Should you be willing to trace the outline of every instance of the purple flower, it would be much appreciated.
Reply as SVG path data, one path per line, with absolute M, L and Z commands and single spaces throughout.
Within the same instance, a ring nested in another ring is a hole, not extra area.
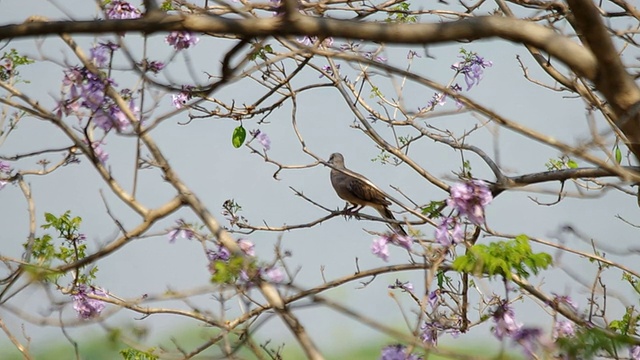
M 101 43 L 92 47 L 90 51 L 90 58 L 94 63 L 97 67 L 102 67 L 106 66 L 109 61 L 110 57 L 115 50 L 119 48 L 119 45 L 110 42 L 106 43 Z
M 500 340 L 506 337 L 510 337 L 514 334 L 521 329 L 522 325 L 515 322 L 515 315 L 513 309 L 504 301 L 494 312 L 492 317 L 495 325 L 492 329 L 493 334 Z
M 427 103 L 427 107 L 432 108 L 433 108 L 437 105 L 438 105 L 442 106 L 446 104 L 446 95 L 443 93 L 435 93 L 430 101 Z
M 188 224 L 181 219 L 176 221 L 177 225 L 170 231 L 168 233 L 169 242 L 174 243 L 177 238 L 184 238 L 190 240 L 195 236 L 195 234 Z
M 100 300 L 90 298 L 86 295 L 94 295 L 103 297 L 107 297 L 106 292 L 101 289 L 92 286 L 89 291 L 86 285 L 82 284 L 78 286 L 76 294 L 72 295 L 74 309 L 82 319 L 89 319 L 98 316 L 105 307 L 105 303 Z
M 415 354 L 407 353 L 406 350 L 407 350 L 405 346 L 400 344 L 390 345 L 382 349 L 381 354 L 379 360 L 421 360 L 422 358 Z
M 405 236 L 397 234 L 394 233 L 391 237 L 391 242 L 396 245 L 404 248 L 411 251 L 411 247 L 413 243 L 413 239 L 410 235 Z
M 165 66 L 166 65 L 162 62 L 158 61 L 153 61 L 147 62 L 147 65 L 146 70 L 151 72 L 155 74 L 159 73 Z
M 484 221 L 484 207 L 492 201 L 493 197 L 487 185 L 482 180 L 473 180 L 468 182 L 455 184 L 456 185 L 451 186 L 449 199 L 447 199 L 447 204 L 457 210 L 462 215 L 466 215 L 471 222 L 477 225 L 481 225 Z
M 106 112 L 103 108 L 98 109 L 94 115 L 93 120 L 96 126 L 100 128 L 106 132 L 110 130 L 114 127 L 120 131 L 124 131 L 129 127 L 131 123 L 125 114 L 117 105 L 114 104 L 109 106 Z M 132 113 L 137 116 L 139 112 L 139 109 L 131 99 L 129 106 Z
M 101 145 L 105 144 L 104 143 L 99 141 L 94 141 L 96 142 L 92 142 L 91 147 L 93 150 L 93 152 L 98 161 L 104 165 L 108 159 L 109 158 L 109 154 L 103 149 Z
M 577 303 L 568 296 L 564 295 L 561 296 L 554 293 L 551 293 L 554 295 L 553 302 L 557 304 L 565 304 L 572 308 L 573 310 L 577 312 L 578 311 L 578 307 Z
M 385 262 L 388 261 L 389 255 L 389 249 L 388 245 L 389 239 L 390 238 L 383 236 L 380 237 L 374 240 L 374 241 L 371 247 L 371 249 L 372 253 L 385 261 Z
M 463 242 L 464 235 L 461 227 L 459 223 L 456 218 L 450 217 L 445 217 L 440 224 L 435 230 L 435 238 L 438 243 L 442 245 L 447 247 L 453 244 L 457 244 Z
M 435 309 L 439 299 L 440 290 L 436 289 L 438 290 L 431 291 L 428 296 L 428 304 L 432 307 L 430 308 Z
M 426 322 L 419 328 L 422 330 L 421 337 L 420 335 L 422 341 L 432 346 L 437 346 L 438 331 L 440 328 L 437 323 L 431 322 Z
M 261 269 L 261 272 L 262 278 L 268 282 L 277 284 L 283 282 L 285 277 L 284 273 L 283 273 L 282 269 L 275 267 L 271 267 L 266 269 Z
M 117 0 L 113 0 L 108 4 L 106 8 L 107 12 L 107 19 L 135 19 L 141 17 L 141 12 L 129 3 L 125 1 Z
M 317 38 L 318 37 L 314 37 L 304 36 L 305 37 L 297 38 L 296 37 L 296 41 L 303 45 L 307 46 L 311 46 L 316 42 Z
M 526 356 L 529 358 L 534 358 L 534 355 L 538 347 L 538 345 L 542 331 L 538 328 L 520 328 L 513 336 L 513 340 L 522 346 Z
M 177 50 L 186 49 L 197 44 L 200 39 L 192 33 L 188 31 L 173 31 L 166 37 L 165 41 L 169 44 L 173 46 Z
M 402 282 L 398 279 L 396 279 L 395 283 L 391 285 L 388 286 L 389 289 L 401 289 L 404 291 L 409 292 L 413 292 L 414 290 L 414 286 L 409 282 Z
M 252 242 L 247 239 L 239 239 L 237 242 L 241 250 L 247 255 L 253 257 L 255 256 L 255 246 Z
M 640 360 L 640 346 L 638 345 L 633 345 L 629 350 L 629 355 L 632 360 Z
M 465 77 L 465 81 L 467 85 L 467 92 L 471 89 L 473 85 L 478 85 L 482 77 L 484 68 L 492 66 L 492 62 L 488 61 L 474 53 L 466 53 L 458 57 L 463 58 L 463 61 L 455 63 L 450 67 L 458 73 L 462 73 Z
M 323 71 L 331 76 L 335 75 L 334 74 L 333 70 L 330 65 L 326 65 L 322 67 L 322 69 Z M 340 64 L 336 64 L 335 67 L 336 69 L 340 69 Z M 320 74 L 319 78 L 320 78 L 324 77 L 324 74 Z
M 553 339 L 555 340 L 559 338 L 573 337 L 575 334 L 575 330 L 572 322 L 567 320 L 559 320 L 554 324 L 553 333 Z
M 183 85 L 182 87 L 182 91 L 176 95 L 172 95 L 172 105 L 178 109 L 180 109 L 183 107 L 187 104 L 188 100 L 192 99 L 193 95 L 192 97 L 193 86 L 187 85 Z
M 7 162 L 0 160 L 0 173 L 2 173 L 9 174 L 11 170 L 10 164 Z
M 211 262 L 218 261 L 223 261 L 225 262 L 229 260 L 231 256 L 230 252 L 226 248 L 221 245 L 219 245 L 217 251 L 212 250 L 208 249 L 206 252 L 206 254 L 208 258 Z
M 270 146 L 271 142 L 267 134 L 264 132 L 258 130 L 258 135 L 257 133 L 256 137 L 258 141 L 266 151 L 270 150 Z

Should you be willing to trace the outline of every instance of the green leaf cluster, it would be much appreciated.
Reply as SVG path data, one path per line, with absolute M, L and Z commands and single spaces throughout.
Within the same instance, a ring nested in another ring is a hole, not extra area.
M 550 159 L 545 165 L 548 171 L 566 169 L 575 169 L 579 167 L 578 163 L 576 161 L 565 156 L 555 159 Z
M 160 358 L 152 353 L 156 349 L 151 349 L 146 351 L 137 350 L 132 348 L 128 348 L 120 351 L 121 356 L 125 360 L 155 360 Z
M 609 328 L 614 331 L 623 335 L 635 335 L 637 331 L 638 321 L 638 315 L 635 310 L 635 306 L 628 306 L 624 315 L 621 320 L 614 320 L 609 323 Z
M 61 263 L 70 264 L 86 257 L 87 244 L 82 243 L 84 236 L 79 232 L 82 221 L 81 217 L 71 217 L 70 210 L 58 217 L 50 213 L 45 213 L 45 223 L 40 227 L 44 229 L 53 229 L 57 231 L 57 239 L 49 234 L 44 234 L 43 236 L 35 238 L 30 250 L 31 252 L 31 261 L 33 265 L 25 266 L 25 270 L 31 274 L 36 278 L 43 281 L 55 282 L 63 274 L 52 272 L 49 268 L 56 265 L 53 261 L 57 260 Z M 95 279 L 98 268 L 94 266 L 87 274 L 78 274 L 77 283 L 89 284 L 93 278 Z M 29 244 L 25 242 L 24 247 L 28 251 Z
M 6 61 L 10 62 L 10 67 L 7 68 L 3 66 L 0 66 L 0 80 L 4 81 L 8 81 L 12 77 L 17 81 L 15 82 L 20 82 L 19 75 L 20 74 L 17 70 L 18 67 L 34 63 L 34 61 L 26 56 L 23 56 L 18 53 L 16 49 L 12 49 L 8 52 L 4 52 L 0 60 L 0 65 Z M 21 81 L 25 83 L 28 83 L 28 81 Z
M 243 270 L 248 274 L 252 272 L 249 270 L 257 267 L 252 263 L 245 265 L 245 260 L 242 256 L 236 255 L 232 255 L 228 261 L 218 260 L 214 261 L 211 265 L 213 274 L 210 281 L 217 284 L 235 284 L 240 277 Z
M 542 270 L 548 268 L 552 263 L 552 259 L 550 255 L 546 253 L 533 253 L 530 246 L 528 237 L 525 235 L 519 235 L 514 240 L 494 242 L 487 245 L 483 244 L 477 244 L 472 246 L 465 255 L 458 256 L 454 261 L 452 266 L 456 271 L 477 274 L 500 275 L 510 280 L 514 273 L 523 278 L 528 278 L 532 273 L 537 274 Z
M 430 217 L 431 218 L 437 218 L 441 216 L 440 209 L 444 207 L 445 203 L 445 201 L 432 201 L 426 206 L 421 209 L 421 213 Z
M 249 58 L 252 62 L 259 58 L 263 60 L 268 60 L 268 58 L 267 54 L 274 54 L 274 51 L 271 45 L 269 44 L 262 45 L 261 43 L 254 43 L 253 45 L 252 43 L 253 49 L 250 55 L 249 54 Z
M 390 8 L 389 14 L 385 20 L 385 22 L 394 23 L 413 23 L 417 22 L 417 17 L 409 14 L 411 12 L 410 7 L 410 2 L 402 2 Z
M 564 355 L 569 359 L 592 359 L 597 357 L 618 358 L 617 353 L 617 349 L 629 346 L 631 343 L 629 337 L 623 335 L 612 337 L 606 334 L 599 329 L 595 328 L 582 328 L 572 337 L 562 337 L 557 339 L 556 343 L 559 347 Z

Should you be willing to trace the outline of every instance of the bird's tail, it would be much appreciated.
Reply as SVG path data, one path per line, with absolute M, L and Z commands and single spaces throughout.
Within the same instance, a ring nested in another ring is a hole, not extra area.
M 389 219 L 392 220 L 396 220 L 396 219 L 393 214 L 388 207 L 384 206 L 378 206 L 380 207 L 376 207 L 376 209 L 380 214 L 383 218 Z M 409 236 L 400 224 L 394 222 L 389 225 L 400 235 L 405 236 Z

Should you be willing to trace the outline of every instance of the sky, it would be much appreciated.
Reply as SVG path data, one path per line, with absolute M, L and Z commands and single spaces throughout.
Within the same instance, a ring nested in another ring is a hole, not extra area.
M 233 199 L 243 207 L 242 215 L 255 225 L 279 225 L 311 222 L 327 213 L 297 196 L 291 187 L 332 210 L 345 206 L 330 186 L 329 169 L 323 166 L 281 171 L 277 180 L 272 177 L 277 168 L 244 147 L 236 149 L 231 146 L 231 133 L 238 123 L 228 119 L 206 118 L 184 125 L 188 117 L 184 111 L 163 122 L 151 134 L 181 178 L 195 192 L 222 224 L 228 225 L 220 213 L 224 200 Z M 572 144 L 579 144 L 592 136 L 583 101 L 566 93 L 547 90 L 525 79 L 515 55 L 519 55 L 533 78 L 552 84 L 523 47 L 503 41 L 495 40 L 428 47 L 429 57 L 415 58 L 411 70 L 442 83 L 450 82 L 460 47 L 476 52 L 492 62 L 480 84 L 466 94 L 474 100 L 523 125 Z M 550 204 L 558 195 L 541 193 L 559 190 L 559 184 L 554 183 L 502 194 L 487 207 L 487 224 L 496 231 L 539 237 L 592 253 L 590 240 L 606 249 L 606 257 L 634 268 L 636 229 L 615 216 L 634 222 L 639 212 L 635 198 L 613 190 L 588 197 L 570 196 L 554 206 L 539 205 L 533 199 Z M 355 118 L 340 95 L 330 87 L 299 93 L 296 116 L 300 132 L 308 149 L 326 160 L 333 151 L 344 154 L 347 167 L 362 174 L 396 198 L 403 198 L 389 186 L 394 186 L 421 205 L 448 196 L 403 164 L 397 167 L 374 162 L 380 151 L 363 133 L 352 127 Z M 393 248 L 388 264 L 370 253 L 373 236 L 363 230 L 384 231 L 382 223 L 336 217 L 312 228 L 280 233 L 258 232 L 245 236 L 255 243 L 257 256 L 270 262 L 276 242 L 293 254 L 287 261 L 289 268 L 296 270 L 295 285 L 306 289 L 356 272 L 356 265 L 362 270 L 410 261 L 405 252 Z M 197 219 L 184 209 L 156 226 L 151 233 L 159 235 L 138 239 L 99 262 L 98 285 L 125 299 L 172 290 L 184 291 L 208 284 L 207 262 L 199 243 L 182 239 L 170 244 L 165 233 L 180 217 L 191 223 Z M 135 225 L 140 219 L 113 196 L 84 158 L 79 165 L 69 165 L 49 175 L 27 179 L 33 191 L 39 223 L 45 212 L 60 214 L 68 210 L 83 218 L 82 228 L 93 251 L 116 237 L 117 229 L 106 213 L 106 205 L 126 228 Z M 0 44 L 41 61 L 23 69 L 22 76 L 32 82 L 19 88 L 53 109 L 63 75 L 62 64 L 79 64 L 56 36 L 43 39 L 16 39 Z M 495 157 L 508 176 L 545 171 L 545 162 L 562 155 L 556 150 L 488 123 L 468 139 Z M 379 277 L 365 288 L 355 281 L 327 293 L 328 297 L 377 320 L 406 330 L 397 304 L 386 287 L 397 279 L 414 282 L 417 293 L 425 293 L 423 272 L 408 272 Z M 380 334 L 332 310 L 312 306 L 295 312 L 325 352 L 378 338 Z M 179 85 L 207 79 L 205 73 L 219 73 L 219 60 L 233 43 L 203 36 L 195 47 L 178 55 L 159 80 Z M 308 165 L 315 161 L 303 152 L 293 130 L 291 101 L 286 102 L 259 125 L 255 119 L 243 121 L 244 128 L 266 132 L 271 140 L 269 158 L 286 165 Z M 597 269 L 580 256 L 565 254 L 555 259 L 557 267 L 532 280 L 546 291 L 572 295 L 583 310 L 587 307 L 588 288 Z M 4 229 L 0 254 L 20 258 L 29 225 L 25 200 L 18 187 L 10 184 L 0 192 L 0 228 Z M 51 124 L 27 117 L 0 146 L 0 157 L 69 145 L 69 141 Z M 461 165 L 460 154 L 445 146 L 423 139 L 411 147 L 411 157 L 430 172 L 452 184 Z M 91 19 L 97 12 L 91 1 L 67 9 L 67 16 L 44 0 L 28 7 L 12 1 L 1 1 L 0 24 L 17 23 L 34 14 L 53 18 Z M 132 137 L 109 136 L 105 146 L 110 155 L 108 163 L 114 176 L 131 190 L 136 144 Z M 158 206 L 174 196 L 158 170 L 141 170 L 137 198 L 148 207 Z M 153 316 L 139 322 L 140 315 L 122 309 L 106 321 L 111 326 L 124 323 L 149 326 L 159 337 L 177 324 L 200 326 L 173 316 Z M 26 323 L 1 307 L 0 314 L 16 332 L 23 323 L 35 349 L 51 340 L 65 339 L 58 328 Z M 210 97 L 249 105 L 266 91 L 248 79 L 223 88 Z M 611 281 L 609 309 L 613 319 L 637 298 L 620 280 L 620 271 L 605 271 L 604 279 Z M 45 316 L 52 306 L 41 287 L 35 286 L 20 293 L 10 303 L 26 311 Z M 459 133 L 480 121 L 467 111 L 449 116 L 433 117 L 427 123 Z M 535 301 L 527 298 L 517 304 L 518 321 L 528 324 L 548 324 L 549 318 Z M 409 83 L 402 94 L 409 109 L 425 105 L 435 91 Z M 160 33 L 149 38 L 148 57 L 165 61 L 174 54 Z M 279 319 L 271 318 L 258 333 L 265 338 L 293 341 Z M 170 94 L 159 88 L 152 117 L 173 111 Z M 390 63 L 406 66 L 408 47 L 388 46 L 384 54 Z M 475 177 L 494 181 L 488 168 L 475 155 L 467 155 Z M 304 72 L 292 82 L 294 87 L 326 81 L 313 72 Z M 73 337 L 100 332 L 98 325 L 71 327 Z M 473 340 L 490 338 L 487 324 L 461 338 Z M 481 292 L 503 294 L 494 281 L 478 280 Z M 139 36 L 129 33 L 124 40 L 138 56 L 142 43 Z M 194 297 L 193 303 L 216 310 L 219 306 L 208 295 Z M 116 74 L 118 85 L 135 84 L 137 76 L 125 71 Z M 560 231 L 566 224 L 586 235 L 588 242 Z M 35 168 L 43 156 L 18 162 L 17 169 Z M 87 52 L 95 38 L 81 35 L 77 40 Z M 375 77 L 386 94 L 391 94 L 393 87 L 379 75 Z M 375 123 L 375 129 L 388 138 L 392 130 L 382 123 Z M 153 305 L 189 308 L 186 302 L 172 301 Z M 73 311 L 67 303 L 62 318 L 75 320 Z M 433 227 L 419 226 L 426 238 L 432 238 Z M 455 111 L 453 100 L 437 111 Z M 399 302 L 409 314 L 412 308 L 407 298 Z M 535 245 L 534 249 L 560 255 L 556 250 Z M 443 347 L 454 343 L 450 336 L 443 335 Z M 596 116 L 596 127 L 606 130 L 606 124 Z M 127 61 L 120 57 L 115 62 L 124 69 Z M 313 62 L 321 67 L 327 62 L 319 57 Z M 343 63 L 344 74 L 356 73 Z M 56 154 L 46 157 L 54 163 L 61 155 Z M 575 187 L 568 184 L 566 189 L 575 195 Z M 55 295 L 56 299 L 69 301 L 67 296 Z

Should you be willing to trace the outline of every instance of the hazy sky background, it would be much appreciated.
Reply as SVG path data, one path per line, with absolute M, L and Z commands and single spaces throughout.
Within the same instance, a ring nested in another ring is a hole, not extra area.
M 334 194 L 326 167 L 281 171 L 278 181 L 271 177 L 277 169 L 243 147 L 237 150 L 231 146 L 231 134 L 237 123 L 214 118 L 197 120 L 185 127 L 186 112 L 163 123 L 151 133 L 179 175 L 225 225 L 220 212 L 223 201 L 234 198 L 243 208 L 242 214 L 253 224 L 283 225 L 310 222 L 326 213 L 293 194 L 291 186 L 328 208 L 342 208 L 345 203 Z M 591 138 L 583 100 L 544 89 L 525 80 L 515 56 L 520 54 L 532 77 L 551 84 L 523 47 L 497 40 L 428 47 L 430 57 L 415 59 L 411 70 L 446 84 L 451 78 L 460 46 L 493 62 L 479 86 L 465 94 L 503 115 L 568 143 L 578 144 Z M 588 252 L 591 245 L 571 236 L 556 237 L 561 227 L 568 224 L 606 247 L 607 257 L 635 268 L 636 229 L 615 218 L 616 214 L 636 224 L 639 210 L 635 198 L 611 191 L 592 199 L 567 198 L 555 206 L 536 205 L 528 196 L 550 204 L 557 196 L 515 191 L 501 195 L 487 208 L 487 224 L 500 232 L 543 237 Z M 365 175 L 385 191 L 400 199 L 389 185 L 397 186 L 420 205 L 448 196 L 404 165 L 394 167 L 371 161 L 380 151 L 359 131 L 350 127 L 355 118 L 336 90 L 329 87 L 299 94 L 297 120 L 308 149 L 327 159 L 332 152 L 343 152 L 348 167 Z M 364 230 L 385 231 L 383 224 L 353 219 L 334 218 L 314 228 L 283 233 L 255 233 L 247 237 L 255 243 L 259 258 L 271 261 L 273 245 L 281 238 L 283 248 L 293 252 L 287 263 L 291 269 L 300 268 L 294 282 L 301 287 L 314 287 L 326 280 L 352 275 L 357 257 L 360 270 L 387 265 L 369 252 L 373 237 Z M 199 242 L 180 239 L 170 245 L 166 235 L 137 239 L 100 262 L 97 284 L 122 298 L 193 288 L 208 284 L 207 262 Z M 44 211 L 59 215 L 67 210 L 83 218 L 82 229 L 92 250 L 114 239 L 117 229 L 107 215 L 99 190 L 103 191 L 111 210 L 126 227 L 134 226 L 140 219 L 111 194 L 84 158 L 81 164 L 67 166 L 45 177 L 29 177 L 41 225 Z M 468 140 L 494 156 L 509 176 L 544 171 L 546 162 L 561 155 L 558 151 L 504 129 L 490 125 L 474 133 Z M 403 329 L 402 316 L 386 287 L 397 279 L 414 282 L 418 295 L 425 292 L 422 272 L 383 275 L 364 289 L 356 281 L 328 293 L 329 297 L 376 319 Z M 313 307 L 295 312 L 324 351 L 329 352 L 379 338 L 379 334 L 332 310 Z M 531 281 L 547 292 L 571 295 L 584 310 L 587 305 L 588 290 L 579 283 L 591 284 L 596 267 L 574 255 L 563 254 L 556 268 Z M 19 258 L 29 229 L 25 200 L 18 186 L 10 185 L 0 192 L 0 254 Z M 259 126 L 254 119 L 242 122 L 247 130 L 260 129 L 268 134 L 273 144 L 268 156 L 284 164 L 308 164 L 314 160 L 303 153 L 291 127 L 291 102 L 287 102 Z M 40 120 L 27 117 L 0 147 L 0 156 L 71 145 L 54 127 Z M 22 77 L 32 82 L 19 88 L 52 109 L 60 90 L 63 68 L 52 62 L 40 62 L 21 69 Z M 425 139 L 412 146 L 410 156 L 431 173 L 452 181 L 461 164 L 459 153 Z M 207 82 L 204 72 L 219 73 L 219 59 L 233 43 L 200 36 L 200 43 L 185 52 L 200 82 Z M 112 173 L 130 191 L 135 157 L 135 139 L 111 135 L 105 141 Z M 46 58 L 60 63 L 79 64 L 58 37 L 42 39 L 20 39 L 1 44 L 37 59 Z M 202 326 L 175 316 L 152 316 L 139 322 L 140 315 L 124 310 L 106 321 L 110 325 L 132 323 L 153 328 L 153 336 L 167 335 L 184 326 Z M 67 18 L 47 2 L 31 0 L 29 7 L 18 1 L 0 1 L 0 25 L 20 21 L 31 15 L 44 15 L 54 19 Z M 158 206 L 175 195 L 157 170 L 141 170 L 137 198 L 148 207 Z M 34 325 L 20 320 L 1 307 L 0 314 L 18 334 L 23 323 L 35 351 L 49 340 L 65 341 L 59 329 Z M 244 80 L 231 84 L 210 96 L 249 105 L 265 92 L 253 82 Z M 610 298 L 611 319 L 621 316 L 625 306 L 637 302 L 633 294 L 620 281 L 620 271 L 612 270 L 605 274 L 611 292 L 620 294 L 621 301 Z M 9 304 L 37 314 L 45 314 L 51 303 L 36 285 L 13 298 Z M 549 323 L 550 317 L 530 298 L 518 304 L 517 318 L 528 325 Z M 428 123 L 460 133 L 478 121 L 469 113 L 430 119 Z M 403 95 L 409 109 L 425 105 L 435 91 L 409 83 Z M 185 70 L 183 53 L 158 79 L 184 85 L 193 82 Z M 293 344 L 290 334 L 275 317 L 257 332 L 261 339 L 271 338 Z M 151 36 L 148 58 L 166 61 L 173 52 L 164 42 L 164 33 Z M 65 8 L 78 20 L 96 16 L 95 4 L 87 0 Z M 392 46 L 385 53 L 390 63 L 405 66 L 408 47 Z M 486 166 L 475 155 L 467 154 L 476 177 L 494 180 Z M 156 234 L 172 227 L 176 219 L 196 220 L 188 211 L 181 211 L 153 228 Z M 294 87 L 324 81 L 314 72 L 305 72 L 293 81 Z M 160 97 L 153 116 L 172 111 L 170 93 Z M 98 325 L 70 329 L 70 335 L 79 340 L 86 333 L 101 333 Z M 136 83 L 137 74 L 122 72 L 115 76 L 120 87 Z M 498 283 L 482 280 L 477 283 L 484 292 L 503 294 Z M 140 37 L 130 33 L 125 40 L 135 55 L 140 57 Z M 193 303 L 218 311 L 218 304 L 208 296 L 198 296 Z M 393 248 L 389 265 L 409 262 L 405 252 Z M 480 329 L 457 340 L 487 338 L 497 347 L 499 343 Z M 17 169 L 34 168 L 39 156 L 14 164 Z M 87 53 L 95 38 L 76 37 Z M 378 76 L 383 92 L 392 98 L 389 83 Z M 390 129 L 380 122 L 374 127 L 385 136 L 390 136 Z M 152 305 L 190 308 L 180 301 Z M 65 319 L 76 319 L 69 303 L 63 313 Z M 424 225 L 419 229 L 430 239 L 434 229 Z M 456 109 L 453 100 L 437 111 Z M 353 76 L 355 72 L 343 63 L 343 74 Z M 534 189 L 559 189 L 556 183 Z M 606 129 L 606 124 L 597 116 L 599 129 Z M 115 61 L 124 69 L 127 65 L 121 57 Z M 578 274 L 577 279 L 566 274 L 565 268 Z M 314 63 L 325 66 L 325 60 L 316 57 Z M 55 163 L 61 155 L 46 156 Z M 443 343 L 450 343 L 450 335 L 442 336 Z M 537 248 L 558 255 L 552 248 Z M 492 5 L 484 5 L 484 11 L 492 11 Z M 55 299 L 69 300 L 58 294 Z M 573 185 L 566 188 L 575 194 Z

